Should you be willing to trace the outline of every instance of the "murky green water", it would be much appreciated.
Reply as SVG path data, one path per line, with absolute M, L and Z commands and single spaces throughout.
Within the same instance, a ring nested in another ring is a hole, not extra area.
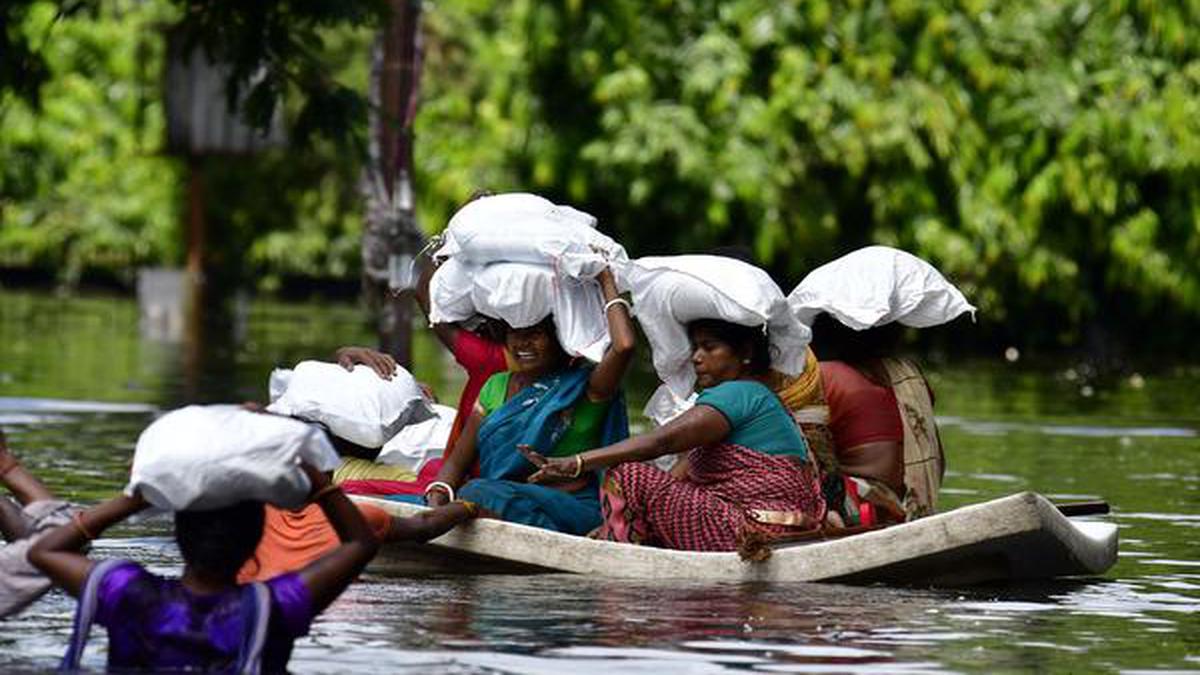
M 1097 383 L 1070 369 L 1011 366 L 998 362 L 931 366 L 950 466 L 943 497 L 947 508 L 1031 488 L 1061 500 L 1103 498 L 1112 502 L 1122 535 L 1120 562 L 1105 578 L 955 591 L 803 584 L 709 584 L 596 580 L 564 575 L 407 578 L 368 573 L 318 620 L 310 637 L 298 643 L 291 665 L 295 672 L 608 673 L 1049 671 L 1200 671 L 1200 368 L 1182 368 Z M 245 315 L 219 331 L 236 339 L 211 338 L 203 351 L 142 334 L 135 302 L 110 299 L 73 299 L 0 291 L 0 420 L 17 452 L 58 492 L 78 501 L 92 502 L 120 488 L 136 436 L 157 410 L 190 401 L 262 399 L 270 367 L 329 355 L 337 345 L 371 342 L 358 310 L 353 306 L 252 304 Z M 52 669 L 65 646 L 73 602 L 56 591 L 0 627 L 0 671 Z M 115 530 L 97 544 L 97 554 L 131 557 L 167 573 L 179 567 L 164 524 L 150 523 Z M 418 341 L 416 373 L 452 400 L 461 378 L 428 339 Z M 85 664 L 101 666 L 103 639 L 96 639 Z

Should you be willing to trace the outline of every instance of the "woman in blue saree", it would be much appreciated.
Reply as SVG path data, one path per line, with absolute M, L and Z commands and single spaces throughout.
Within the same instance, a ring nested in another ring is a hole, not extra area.
M 597 475 L 581 471 L 557 481 L 536 486 L 525 481 L 537 469 L 523 454 L 527 449 L 555 457 L 568 457 L 599 444 L 616 442 L 628 436 L 628 421 L 620 384 L 632 358 L 635 339 L 628 303 L 618 296 L 612 273 L 606 269 L 597 278 L 602 290 L 611 343 L 598 365 L 571 360 L 560 345 L 550 316 L 532 327 L 508 330 L 504 341 L 515 365 L 513 371 L 493 375 L 485 384 L 461 437 L 424 495 L 426 503 L 435 507 L 459 499 L 469 501 L 503 519 L 581 536 L 601 524 Z M 471 471 L 477 462 L 479 476 L 470 480 Z

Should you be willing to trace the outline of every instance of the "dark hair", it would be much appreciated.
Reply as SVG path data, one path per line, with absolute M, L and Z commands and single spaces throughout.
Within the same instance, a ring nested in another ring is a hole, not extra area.
M 747 370 L 754 375 L 763 375 L 767 373 L 771 360 L 771 349 L 768 336 L 762 326 L 745 326 L 717 319 L 701 319 L 689 323 L 687 327 L 689 338 L 697 331 L 703 331 L 711 334 L 718 340 L 730 346 L 733 351 L 744 358 L 748 358 Z
M 186 563 L 221 577 L 234 577 L 243 565 L 254 553 L 262 537 L 265 518 L 264 504 L 259 501 L 243 501 L 223 508 L 200 511 L 180 511 L 175 513 L 175 537 L 182 556 Z
M 840 360 L 852 365 L 863 365 L 881 358 L 894 356 L 898 349 L 903 328 L 900 324 L 894 322 L 886 325 L 859 331 L 845 325 L 827 313 L 822 312 L 815 318 L 812 328 L 813 335 L 812 346 L 814 353 L 822 360 Z

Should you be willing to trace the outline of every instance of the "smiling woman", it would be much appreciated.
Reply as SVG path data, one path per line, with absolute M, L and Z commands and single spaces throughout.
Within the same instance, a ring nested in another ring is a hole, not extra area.
M 514 370 L 493 375 L 482 387 L 477 403 L 456 444 L 424 498 L 429 505 L 442 505 L 459 496 L 506 520 L 574 534 L 584 534 L 601 524 L 596 475 L 579 471 L 535 486 L 524 481 L 537 468 L 521 452 L 527 449 L 551 457 L 570 457 L 588 448 L 618 441 L 628 436 L 628 419 L 620 386 L 633 354 L 635 339 L 627 303 L 618 297 L 612 274 L 607 269 L 597 277 L 602 290 L 611 343 L 598 365 L 571 361 L 557 338 L 551 316 L 530 327 L 506 330 L 505 345 L 513 358 Z M 478 478 L 469 478 L 477 463 Z

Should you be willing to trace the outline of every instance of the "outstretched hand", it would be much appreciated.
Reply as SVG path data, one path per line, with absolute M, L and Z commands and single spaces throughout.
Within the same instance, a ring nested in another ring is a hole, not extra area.
M 397 368 L 397 364 L 393 357 L 387 354 L 367 347 L 347 346 L 338 349 L 335 353 L 336 362 L 350 372 L 359 364 L 366 365 L 376 372 L 382 379 L 391 380 Z
M 519 444 L 516 449 L 531 463 L 539 469 L 527 478 L 527 482 L 537 484 L 578 478 L 578 461 L 574 457 L 564 458 L 549 458 L 533 450 L 531 446 L 523 444 Z

